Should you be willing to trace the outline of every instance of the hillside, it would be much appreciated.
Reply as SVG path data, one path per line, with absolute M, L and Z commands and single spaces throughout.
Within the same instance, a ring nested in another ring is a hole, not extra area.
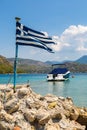
M 43 62 L 30 59 L 28 59 L 18 58 L 17 67 L 18 73 L 49 73 L 51 68 L 51 65 L 49 65 Z M 14 62 L 14 58 L 8 58 L 8 60 L 12 65 Z
M 43 62 L 30 59 L 26 59 L 18 58 L 17 67 L 17 73 L 48 73 L 52 70 L 52 66 L 51 65 L 56 63 L 60 63 L 57 61 L 51 61 Z M 83 72 L 83 73 L 87 72 L 87 56 L 84 56 L 80 58 L 74 62 L 68 62 L 70 61 L 65 62 L 65 66 L 63 67 L 67 67 L 71 72 Z M 0 72 L 1 74 L 8 73 L 13 73 L 13 70 L 14 58 L 6 58 L 8 59 L 4 58 L 6 57 L 0 56 Z M 57 65 L 56 67 L 58 67 Z
M 28 73 L 49 73 L 52 69 L 51 65 L 56 63 L 60 63 L 57 61 L 51 61 L 43 62 L 30 59 L 25 59 L 19 58 L 18 60 L 18 64 L 17 67 L 18 65 L 18 70 L 19 72 Z M 83 72 L 83 73 L 87 72 L 87 64 L 82 64 L 81 65 L 81 60 L 82 62 L 82 63 L 86 63 L 87 62 L 83 62 L 83 61 L 87 61 L 84 59 L 87 59 L 87 56 L 85 56 L 81 57 L 81 58 L 74 62 L 66 61 L 68 62 L 62 62 L 66 65 L 62 67 L 66 67 L 72 72 Z M 13 65 L 14 59 L 14 58 L 10 58 L 8 59 Z M 59 66 L 55 66 L 53 67 L 57 67 Z M 79 60 L 79 62 L 77 61 Z
M 13 71 L 13 67 L 11 63 L 4 57 L 0 55 L 0 72 L 1 74 L 8 73 L 12 73 Z
M 18 58 L 18 65 L 22 65 L 20 64 L 25 65 L 35 65 L 46 66 L 49 65 L 43 62 L 30 59 L 28 59 Z M 8 61 L 12 63 L 13 65 L 14 61 L 14 58 L 8 58 Z
M 67 70 L 70 70 L 70 72 L 77 73 L 81 72 L 82 73 L 87 73 L 87 64 L 82 64 L 75 62 L 67 62 L 66 64 L 65 62 L 65 67 L 69 69 Z
M 61 62 L 57 61 L 47 61 L 44 63 L 51 64 L 49 65 L 54 64 L 66 63 L 67 62 L 72 63 L 83 64 L 87 64 L 87 55 L 85 55 L 83 56 L 78 59 L 74 61 L 68 60 L 67 61 L 65 60 Z
M 76 62 L 82 64 L 87 64 L 87 55 L 85 55 L 81 57 L 74 62 Z

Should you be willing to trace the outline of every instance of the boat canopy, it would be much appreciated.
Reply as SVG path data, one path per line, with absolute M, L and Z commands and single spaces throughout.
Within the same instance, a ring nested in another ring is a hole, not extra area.
M 49 74 L 64 74 L 69 70 L 66 68 L 56 68 L 52 70 Z

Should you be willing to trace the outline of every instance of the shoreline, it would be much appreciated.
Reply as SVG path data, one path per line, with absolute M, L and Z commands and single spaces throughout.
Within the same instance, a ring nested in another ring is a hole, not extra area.
M 29 85 L 22 85 L 20 84 L 16 86 L 16 92 L 14 93 L 12 84 L 8 85 L 8 87 L 7 88 L 4 84 L 0 85 L 0 129 L 3 130 L 3 129 L 6 130 L 6 129 L 13 130 L 15 126 L 16 127 L 19 127 L 20 129 L 33 130 L 41 130 L 39 129 L 46 130 L 54 129 L 57 130 L 62 130 L 66 129 L 75 130 L 85 130 L 87 126 L 87 108 L 81 108 L 74 105 L 73 101 L 70 97 L 64 98 L 65 97 L 60 97 L 50 94 L 43 96 L 34 92 Z
M 80 102 L 80 100 L 82 101 L 80 96 L 80 99 L 79 99 L 79 97 L 76 97 L 76 96 L 74 97 L 74 96 L 71 96 L 68 93 L 69 97 L 71 97 L 73 100 L 75 105 L 79 107 L 87 107 L 86 98 L 83 100 L 83 102 Z M 33 87 L 31 86 L 32 89 L 37 93 L 43 95 L 43 96 L 46 95 L 47 93 L 50 93 L 50 92 L 44 92 L 44 95 L 43 92 L 39 92 L 37 91 L 37 87 L 35 88 L 35 83 Z M 12 87 L 13 90 L 13 83 L 5 83 L 3 84 L 4 83 L 0 84 L 0 89 L 3 85 L 4 87 L 8 87 L 9 86 Z M 15 85 L 20 86 L 20 85 L 32 85 L 32 82 L 26 82 L 26 83 L 18 83 Z M 63 96 L 65 98 L 67 97 L 67 95 L 64 96 L 64 95 L 61 95 L 62 94 L 58 95 L 55 93 L 56 96 Z M 53 94 L 53 92 L 51 92 L 51 94 Z M 36 86 L 37 86 L 37 83 Z M 60 87 L 61 88 L 61 86 Z M 43 87 L 42 88 L 43 89 Z M 52 82 L 51 83 L 52 83 Z M 56 82 L 57 83 L 57 82 Z M 49 85 L 49 84 L 48 85 Z M 44 86 L 44 85 L 43 85 Z M 39 86 L 40 87 L 40 86 Z M 66 87 L 66 86 L 65 86 Z M 40 88 L 41 89 L 41 88 Z M 85 102 L 84 102 L 85 101 Z

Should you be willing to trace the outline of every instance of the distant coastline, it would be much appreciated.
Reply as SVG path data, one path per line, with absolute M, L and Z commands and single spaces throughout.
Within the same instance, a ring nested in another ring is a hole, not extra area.
M 43 62 L 30 59 L 25 59 L 19 58 L 18 60 L 17 69 L 17 73 L 48 73 L 52 70 L 52 66 L 51 66 L 53 62 Z M 67 61 L 67 62 L 65 61 L 64 63 L 66 68 L 67 66 L 68 70 L 70 70 L 70 72 L 75 73 L 87 73 L 87 65 L 86 60 L 87 56 L 86 56 L 84 57 L 83 57 L 79 59 L 74 62 Z M 1 56 L 0 57 L 0 74 L 2 74 L 13 73 L 14 71 L 14 66 L 13 68 L 14 64 L 14 58 L 8 58 Z

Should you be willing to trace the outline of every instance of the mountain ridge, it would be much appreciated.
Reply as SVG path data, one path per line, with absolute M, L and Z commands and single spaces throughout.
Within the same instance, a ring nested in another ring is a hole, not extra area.
M 58 64 L 65 63 L 69 62 L 70 63 L 74 62 L 82 64 L 87 64 L 87 55 L 85 55 L 81 57 L 76 60 L 73 61 L 69 60 L 65 60 L 60 62 L 58 61 L 46 61 L 46 63 L 51 64 Z
M 52 69 L 52 64 L 59 64 L 64 63 L 68 69 L 72 72 L 87 72 L 87 55 L 85 55 L 83 56 L 78 59 L 74 61 L 61 61 L 63 62 L 55 61 L 48 61 L 44 62 L 31 59 L 18 58 L 17 67 L 17 72 L 20 73 L 49 73 Z M 14 59 L 16 58 L 7 58 L 3 56 L 0 55 L 0 73 L 13 73 L 14 70 L 13 69 L 14 63 Z
M 78 59 L 74 61 L 81 64 L 87 64 L 87 55 L 85 55 L 81 57 Z

